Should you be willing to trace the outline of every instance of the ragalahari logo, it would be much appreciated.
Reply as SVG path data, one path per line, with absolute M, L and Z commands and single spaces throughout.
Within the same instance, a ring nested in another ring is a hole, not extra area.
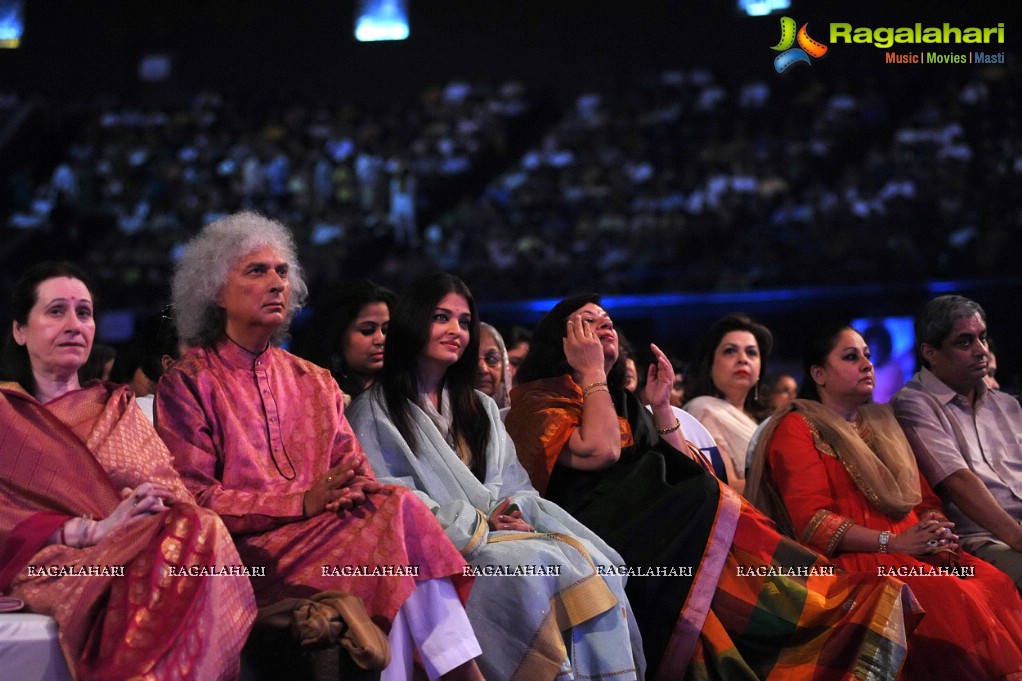
M 811 58 L 819 58 L 826 54 L 829 47 L 809 37 L 807 30 L 808 24 L 803 24 L 796 34 L 796 22 L 788 16 L 780 18 L 781 30 L 781 41 L 770 49 L 781 52 L 774 60 L 774 66 L 777 73 L 782 73 L 791 66 L 800 62 L 811 64 Z M 797 39 L 798 47 L 792 47 Z

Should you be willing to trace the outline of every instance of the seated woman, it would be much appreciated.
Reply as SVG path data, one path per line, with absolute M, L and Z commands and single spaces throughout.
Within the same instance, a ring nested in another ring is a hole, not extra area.
M 478 362 L 474 383 L 476 389 L 492 398 L 500 410 L 506 410 L 510 405 L 509 395 L 511 382 L 510 365 L 503 338 L 496 328 L 489 324 L 480 323 Z
M 746 459 L 749 444 L 759 422 L 771 412 L 769 405 L 761 401 L 757 385 L 764 370 L 764 359 L 769 355 L 772 345 L 772 335 L 766 327 L 753 321 L 745 314 L 735 313 L 726 316 L 715 323 L 704 338 L 699 352 L 691 386 L 687 393 L 689 400 L 683 408 L 696 417 L 713 436 L 723 456 L 729 484 L 742 494 L 745 489 Z
M 375 470 L 387 481 L 409 486 L 425 500 L 478 575 L 466 609 L 484 649 L 479 665 L 488 679 L 643 679 L 641 642 L 624 593 L 624 580 L 612 573 L 600 578 L 593 563 L 608 568 L 623 563 L 617 553 L 558 506 L 539 497 L 517 459 L 494 402 L 473 390 L 481 332 L 474 300 L 464 283 L 451 275 L 437 274 L 417 280 L 398 302 L 386 346 L 387 359 L 378 385 L 353 403 L 350 420 Z M 486 574 L 496 568 L 507 569 L 512 575 Z
M 798 383 L 795 377 L 788 374 L 776 374 L 767 376 L 762 383 L 765 388 L 765 397 L 771 411 L 775 411 L 786 406 L 797 397 L 798 389 Z
M 393 659 L 383 678 L 409 678 L 413 640 L 430 678 L 480 678 L 473 659 L 480 652 L 459 598 L 467 599 L 468 580 L 463 577 L 465 563 L 427 507 L 406 489 L 378 483 L 345 417 L 340 389 L 328 372 L 277 347 L 307 292 L 290 233 L 281 224 L 245 211 L 207 225 L 187 246 L 176 270 L 172 290 L 178 332 L 193 348 L 163 375 L 157 389 L 156 422 L 186 483 L 200 504 L 218 512 L 233 535 L 245 564 L 265 567 L 267 575 L 253 583 L 260 606 L 324 591 L 350 592 L 361 598 L 369 615 L 389 629 Z
M 157 382 L 167 368 L 173 364 L 187 349 L 179 341 L 174 323 L 172 306 L 167 305 L 158 316 L 153 316 L 143 321 L 134 348 L 118 352 L 111 376 L 112 381 L 126 384 L 132 388 L 137 403 L 151 423 L 154 419 L 155 390 Z
M 0 426 L 3 454 L 0 458 L 0 589 L 25 602 L 30 610 L 56 618 L 60 648 L 76 679 L 232 679 L 239 674 L 239 655 L 255 617 L 255 602 L 248 578 L 195 577 L 190 572 L 243 566 L 227 531 L 215 513 L 198 508 L 171 465 L 170 454 L 126 387 L 96 382 L 81 388 L 78 375 L 92 349 L 95 332 L 93 292 L 81 270 L 69 263 L 43 263 L 30 269 L 15 286 L 12 304 L 12 332 L 4 351 L 0 390 Z
M 959 550 L 950 523 L 943 514 L 940 503 L 919 474 L 912 451 L 888 404 L 870 404 L 875 377 L 866 342 L 856 331 L 844 324 L 823 328 L 807 343 L 801 397 L 767 423 L 753 460 L 749 497 L 774 517 L 784 529 L 846 570 L 895 575 L 908 584 L 928 613 L 909 640 L 906 679 L 1018 679 L 1022 669 L 1022 604 L 1011 580 L 990 565 Z M 940 567 L 949 574 L 937 574 Z
M 629 578 L 626 590 L 640 627 L 651 679 L 710 678 L 747 679 L 793 679 L 895 678 L 903 661 L 906 628 L 912 626 L 916 605 L 901 583 L 878 576 L 835 574 L 822 557 L 779 535 L 769 520 L 681 451 L 688 447 L 668 402 L 674 374 L 666 357 L 656 350 L 657 362 L 648 368 L 646 389 L 653 415 L 620 386 L 617 333 L 595 294 L 568 297 L 552 309 L 536 328 L 530 352 L 520 371 L 506 423 L 520 459 L 549 497 L 619 551 L 628 566 L 644 576 Z
M 528 352 L 532 334 L 530 330 L 524 327 L 518 326 L 513 326 L 510 331 L 508 336 L 507 349 L 508 360 L 512 386 L 516 383 L 515 376 L 517 369 L 521 364 Z
M 344 284 L 333 289 L 315 309 L 305 334 L 306 339 L 296 351 L 297 355 L 330 370 L 345 397 L 345 405 L 371 386 L 383 365 L 383 348 L 389 324 L 390 312 L 395 303 L 395 296 L 390 290 L 366 280 Z

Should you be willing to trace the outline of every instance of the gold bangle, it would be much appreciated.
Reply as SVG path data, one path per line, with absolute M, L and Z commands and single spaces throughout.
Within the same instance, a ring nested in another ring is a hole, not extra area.
M 89 546 L 88 542 L 91 532 L 88 523 L 92 521 L 92 514 L 84 514 L 80 520 L 80 528 L 79 532 L 78 543 L 75 548 L 79 548 L 80 549 Z
M 676 416 L 675 424 L 671 427 L 666 429 L 657 429 L 658 434 L 663 435 L 669 434 L 674 432 L 678 430 L 681 426 L 680 421 Z
M 595 382 L 588 385 L 583 389 L 583 399 L 595 388 L 602 386 L 606 387 L 608 385 L 606 381 L 601 381 L 599 382 Z
M 592 394 L 599 392 L 605 392 L 609 393 L 609 389 L 605 387 L 598 387 L 587 389 L 583 394 L 583 402 Z

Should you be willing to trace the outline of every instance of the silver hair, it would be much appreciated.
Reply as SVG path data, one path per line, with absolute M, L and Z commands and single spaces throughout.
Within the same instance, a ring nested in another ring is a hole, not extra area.
M 497 345 L 502 358 L 501 383 L 493 397 L 499 407 L 503 409 L 510 406 L 510 392 L 511 386 L 510 363 L 505 342 L 501 335 L 496 328 L 489 324 L 480 321 L 480 334 L 487 332 L 493 336 Z M 480 345 L 482 342 L 482 338 L 480 338 Z
M 915 326 L 916 341 L 919 346 L 925 343 L 935 348 L 940 348 L 944 340 L 950 335 L 957 319 L 978 314 L 986 324 L 986 314 L 982 307 L 973 300 L 957 295 L 942 295 L 928 302 L 922 309 L 916 319 Z M 923 365 L 929 368 L 929 364 L 923 359 Z
M 226 317 L 224 309 L 217 304 L 216 300 L 227 281 L 231 267 L 242 257 L 267 246 L 276 249 L 288 264 L 289 297 L 288 314 L 284 323 L 274 332 L 271 342 L 278 345 L 286 338 L 289 325 L 305 302 L 308 290 L 301 267 L 298 262 L 295 243 L 289 229 L 282 224 L 251 211 L 242 211 L 206 225 L 186 246 L 174 274 L 171 293 L 176 325 L 181 339 L 189 345 L 211 347 L 221 339 L 225 331 Z

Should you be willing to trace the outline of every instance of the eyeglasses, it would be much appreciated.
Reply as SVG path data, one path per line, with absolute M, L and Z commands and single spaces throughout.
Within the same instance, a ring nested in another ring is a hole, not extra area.
M 497 367 L 502 365 L 503 361 L 502 354 L 495 352 L 487 352 L 481 359 L 488 367 Z

